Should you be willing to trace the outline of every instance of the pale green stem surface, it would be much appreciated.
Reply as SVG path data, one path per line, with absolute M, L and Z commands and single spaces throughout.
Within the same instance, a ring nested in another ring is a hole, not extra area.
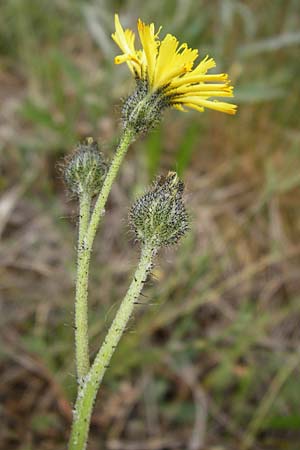
M 144 246 L 142 249 L 140 260 L 132 281 L 125 297 L 124 298 L 100 349 L 91 368 L 79 390 L 74 413 L 73 423 L 69 445 L 69 450 L 84 450 L 86 447 L 92 411 L 96 396 L 106 370 L 110 362 L 112 356 L 126 327 L 133 310 L 135 301 L 138 299 L 151 266 L 152 260 L 156 253 L 156 249 L 151 246 Z
M 76 292 L 75 301 L 75 333 L 76 355 L 76 363 L 77 377 L 79 381 L 89 372 L 89 356 L 88 333 L 88 307 L 87 303 L 88 291 L 88 276 L 89 254 L 88 250 L 85 245 L 85 239 L 90 217 L 91 196 L 82 193 L 79 199 L 79 226 L 78 239 L 77 262 Z
M 79 198 L 79 220 L 78 241 L 78 248 L 82 244 L 88 228 L 90 218 L 91 198 L 90 196 L 85 194 L 81 194 Z
M 76 364 L 78 384 L 80 386 L 82 380 L 88 372 L 90 367 L 89 358 L 88 329 L 88 288 L 89 270 L 92 246 L 101 217 L 104 212 L 104 208 L 114 180 L 129 146 L 133 139 L 135 134 L 131 129 L 125 130 L 110 166 L 102 188 L 95 205 L 91 218 L 90 214 L 91 198 L 83 194 L 80 197 L 80 212 L 79 229 L 76 286 L 75 311 L 75 333 L 76 355 Z
M 121 164 L 130 144 L 134 140 L 135 133 L 131 128 L 125 130 L 121 138 L 120 142 L 110 166 L 100 193 L 97 199 L 91 218 L 87 233 L 87 244 L 90 250 L 92 247 L 93 243 L 97 230 L 100 220 L 105 211 L 104 210 L 107 199 L 111 190 L 112 185 L 115 179 Z

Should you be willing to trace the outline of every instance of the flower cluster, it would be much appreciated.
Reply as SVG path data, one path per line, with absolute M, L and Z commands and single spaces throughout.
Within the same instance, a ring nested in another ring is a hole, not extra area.
M 124 53 L 115 57 L 115 63 L 120 64 L 126 62 L 134 77 L 149 95 L 157 94 L 162 100 L 162 107 L 169 106 L 185 111 L 185 107 L 194 109 L 201 112 L 208 108 L 235 115 L 236 105 L 211 98 L 218 97 L 233 97 L 233 88 L 230 84 L 227 74 L 207 74 L 208 70 L 216 66 L 214 59 L 207 56 L 194 67 L 195 60 L 198 56 L 198 50 L 189 48 L 186 43 L 180 44 L 175 36 L 168 34 L 160 41 L 159 37 L 160 29 L 156 31 L 153 23 L 147 25 L 139 19 L 137 25 L 140 40 L 143 48 L 138 50 L 135 47 L 135 33 L 129 29 L 123 29 L 116 13 L 115 18 L 115 32 L 111 37 Z

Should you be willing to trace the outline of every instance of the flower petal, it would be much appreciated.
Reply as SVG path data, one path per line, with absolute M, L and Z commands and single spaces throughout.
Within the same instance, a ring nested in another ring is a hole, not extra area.
M 145 55 L 145 62 L 147 66 L 147 74 L 150 85 L 152 84 L 156 62 L 156 59 L 158 51 L 158 46 L 159 42 L 157 39 L 157 34 L 155 34 L 154 24 L 147 25 L 138 18 L 138 30 L 140 39 Z

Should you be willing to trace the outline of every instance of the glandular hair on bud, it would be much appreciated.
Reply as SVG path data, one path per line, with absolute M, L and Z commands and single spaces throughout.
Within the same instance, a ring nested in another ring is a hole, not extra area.
M 189 228 L 189 219 L 183 201 L 184 183 L 180 180 L 175 172 L 169 172 L 166 177 L 159 177 L 154 183 L 152 189 L 136 201 L 131 208 L 129 216 L 130 224 L 136 236 L 137 240 L 144 244 L 150 244 L 157 248 L 177 243 L 180 238 L 185 235 Z
M 163 110 L 169 106 L 169 99 L 159 90 L 152 92 L 149 90 L 148 81 L 146 80 L 136 79 L 136 89 L 125 101 L 122 108 L 122 122 L 124 130 L 129 127 L 137 133 L 144 133 L 155 127 L 161 120 Z
M 98 145 L 92 138 L 88 138 L 86 142 L 78 144 L 73 153 L 66 157 L 63 169 L 65 183 L 71 192 L 72 193 L 78 196 L 85 194 L 89 196 L 93 196 L 100 192 L 102 186 L 107 172 L 107 165 L 102 154 L 99 150 Z

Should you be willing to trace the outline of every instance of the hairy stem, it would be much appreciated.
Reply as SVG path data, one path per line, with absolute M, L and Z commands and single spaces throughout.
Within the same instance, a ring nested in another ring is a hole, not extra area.
M 90 195 L 82 194 L 79 198 L 79 220 L 78 241 L 78 249 L 82 244 L 84 239 L 88 228 L 90 217 L 91 199 Z
M 130 128 L 124 131 L 114 157 L 111 163 L 102 188 L 95 205 L 92 215 L 90 216 L 90 209 L 91 199 L 87 196 L 83 194 L 80 198 L 80 212 L 79 229 L 76 286 L 75 313 L 75 328 L 76 360 L 77 376 L 79 387 L 83 379 L 89 370 L 88 322 L 88 307 L 87 303 L 88 295 L 88 286 L 89 270 L 92 247 L 93 243 L 100 220 L 103 214 L 105 205 L 113 183 L 121 164 L 130 144 L 134 138 L 135 133 Z
M 79 223 L 77 265 L 76 290 L 75 303 L 75 333 L 76 355 L 76 362 L 77 378 L 79 383 L 88 372 L 89 370 L 89 359 L 88 336 L 88 309 L 87 305 L 88 287 L 88 275 L 89 253 L 85 243 L 86 234 L 88 227 L 90 215 L 91 197 L 85 194 L 82 194 L 79 199 L 80 210 L 79 211 Z
M 79 390 L 75 407 L 72 430 L 69 445 L 69 450 L 84 450 L 86 447 L 92 411 L 96 396 L 102 380 L 114 352 L 125 329 L 133 310 L 135 301 L 138 299 L 151 266 L 152 260 L 156 253 L 156 249 L 151 246 L 144 246 L 142 250 L 140 260 L 132 281 L 108 332 L 91 368 Z
M 97 199 L 91 218 L 87 233 L 87 245 L 91 250 L 93 243 L 97 230 L 100 220 L 104 212 L 105 205 L 113 183 L 117 174 L 121 164 L 130 144 L 134 140 L 135 133 L 132 129 L 128 128 L 124 132 L 121 138 L 120 142 L 110 166 L 100 193 Z

